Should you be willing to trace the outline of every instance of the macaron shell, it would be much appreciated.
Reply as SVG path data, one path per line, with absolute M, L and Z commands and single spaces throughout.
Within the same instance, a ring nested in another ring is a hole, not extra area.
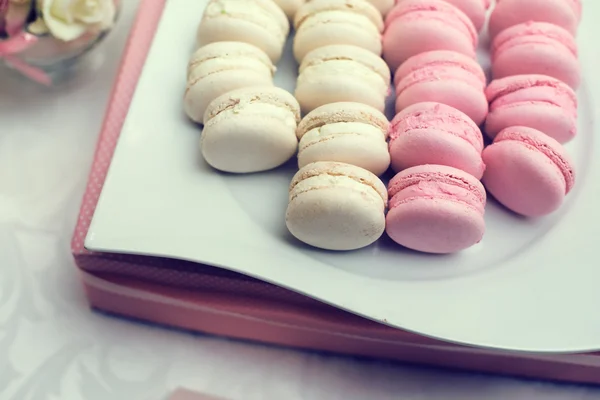
M 485 222 L 482 214 L 473 208 L 468 206 L 463 203 L 447 199 L 423 198 L 418 198 L 390 209 L 386 218 L 386 231 L 389 237 L 397 243 L 407 248 L 422 252 L 434 254 L 449 254 L 458 252 L 468 248 L 481 241 L 485 232 Z
M 394 171 L 398 172 L 415 166 L 431 164 L 450 166 L 466 172 L 481 180 L 485 169 L 485 165 L 482 160 L 481 153 L 463 139 L 445 132 L 437 131 L 432 127 L 427 129 L 416 129 L 402 135 L 390 143 L 389 148 L 391 156 L 391 164 Z
M 338 102 L 324 105 L 314 110 L 303 118 L 299 124 L 297 130 L 297 136 L 300 139 L 309 131 L 327 124 L 331 124 L 343 122 L 358 122 L 371 125 L 380 129 L 387 140 L 387 133 L 389 126 L 389 122 L 386 116 L 380 111 L 370 106 L 361 103 L 351 102 Z
M 333 60 L 313 66 L 302 71 L 298 78 L 295 95 L 301 105 L 303 113 L 308 113 L 316 108 L 329 103 L 344 102 L 357 102 L 369 105 L 380 111 L 384 110 L 389 85 L 384 82 L 380 75 L 362 64 L 349 60 Z
M 475 47 L 470 38 L 465 35 L 461 32 L 451 28 L 444 27 L 444 22 L 437 19 L 427 19 L 425 17 L 419 20 L 405 21 L 398 21 L 388 26 L 383 36 L 383 56 L 386 61 L 392 70 L 396 70 L 399 66 L 411 57 L 419 54 L 425 52 L 437 50 L 448 50 L 455 51 L 470 57 L 475 57 Z
M 488 103 L 483 90 L 478 90 L 471 85 L 455 80 L 433 80 L 410 86 L 399 94 L 396 100 L 396 113 L 414 104 L 425 102 L 435 102 L 445 104 L 459 110 L 469 116 L 478 125 L 482 124 L 486 119 L 488 112 Z
M 538 74 L 552 77 L 562 81 L 575 89 L 580 85 L 580 66 L 577 54 L 577 46 L 574 39 L 567 31 L 559 27 L 544 23 L 526 23 L 508 29 L 497 36 L 493 53 L 492 72 L 495 79 L 518 75 Z
M 477 31 L 479 31 L 483 28 L 485 21 L 487 10 L 490 4 L 489 0 L 445 0 L 449 3 L 455 6 L 465 13 L 473 23 Z
M 382 51 L 381 36 L 375 25 L 366 17 L 362 15 L 353 13 L 334 11 L 328 12 L 323 12 L 307 18 L 296 33 L 294 40 L 294 55 L 297 61 L 301 62 L 306 55 L 313 50 L 324 46 L 341 44 L 354 45 L 365 49 L 379 56 Z
M 523 23 L 530 21 L 549 22 L 564 28 L 574 35 L 576 34 L 580 16 L 580 5 L 578 1 L 566 0 L 502 0 L 497 2 L 496 6 L 490 17 L 489 28 L 490 36 L 493 38 L 505 29 Z
M 384 25 L 382 16 L 378 9 L 369 1 L 359 0 L 308 0 L 298 11 L 294 19 L 294 27 L 298 30 L 301 26 L 310 16 L 326 11 L 339 11 L 366 16 L 375 26 L 380 32 L 383 31 Z
M 248 116 L 242 120 L 232 119 L 224 121 L 218 126 L 203 129 L 201 148 L 203 157 L 209 165 L 220 171 L 234 173 L 251 173 L 270 170 L 275 168 L 286 162 L 296 153 L 297 145 L 297 138 L 289 132 L 282 131 L 280 122 L 255 116 Z
M 362 190 L 330 185 L 330 187 L 325 187 L 303 193 L 291 201 L 286 211 L 286 224 L 291 234 L 302 242 L 318 248 L 337 251 L 345 251 L 359 249 L 370 245 L 380 238 L 385 230 L 385 218 L 383 202 L 372 200 Z
M 298 158 L 299 168 L 318 161 L 331 161 L 351 164 L 365 169 L 379 176 L 388 170 L 390 163 L 390 157 L 384 133 L 374 126 L 362 123 L 348 122 L 330 124 L 314 129 L 303 135 L 299 145 Z
M 527 217 L 537 217 L 549 214 L 557 210 L 563 203 L 566 190 L 564 178 L 555 164 L 546 156 L 534 148 L 525 144 L 514 141 L 504 141 L 493 144 L 484 150 L 483 157 L 487 167 L 483 180 L 488 190 L 499 202 L 512 211 Z
M 486 133 L 491 139 L 495 138 L 498 133 L 504 129 L 513 126 L 526 126 L 541 131 L 561 143 L 567 143 L 575 137 L 576 133 L 576 126 L 574 120 L 560 108 L 554 105 L 543 102 L 524 102 L 492 110 L 488 116 L 485 128 Z
M 198 123 L 202 123 L 205 111 L 211 102 L 218 97 L 230 91 L 244 87 L 261 86 L 273 86 L 272 76 L 250 70 L 243 70 L 229 69 L 223 71 L 211 74 L 204 78 L 189 82 L 184 97 L 184 109 L 189 118 Z

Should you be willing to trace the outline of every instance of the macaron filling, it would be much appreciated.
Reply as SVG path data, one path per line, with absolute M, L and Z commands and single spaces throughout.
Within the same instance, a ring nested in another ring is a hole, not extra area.
M 465 69 L 458 67 L 447 67 L 441 68 L 433 66 L 427 66 L 413 72 L 402 79 L 400 79 L 396 86 L 397 97 L 403 92 L 413 86 L 424 83 L 431 82 L 459 81 L 479 91 L 484 91 L 485 85 L 477 77 Z
M 325 173 L 321 173 L 321 174 L 309 177 L 300 181 L 290 190 L 289 197 L 289 202 L 293 202 L 297 197 L 305 193 L 317 190 L 329 189 L 333 187 L 340 188 L 346 188 L 352 190 L 361 192 L 363 195 L 368 197 L 373 202 L 380 203 L 385 207 L 385 201 L 379 194 L 376 189 L 372 186 L 356 180 L 352 176 L 336 175 L 332 175 Z
M 551 45 L 560 45 L 577 58 L 578 52 L 577 45 L 573 37 L 569 32 L 558 26 L 552 24 L 540 22 L 532 23 L 530 22 L 507 29 L 499 34 L 494 41 L 492 47 L 492 59 L 496 59 L 497 55 L 508 48 L 518 45 L 534 44 Z
M 472 191 L 468 188 L 460 184 L 448 183 L 440 182 L 432 180 L 424 180 L 416 183 L 403 189 L 393 196 L 389 203 L 390 210 L 404 204 L 409 203 L 415 200 L 419 200 L 426 199 L 426 200 L 459 202 L 475 210 L 479 213 L 485 213 L 485 202 Z
M 567 160 L 565 156 L 552 145 L 542 138 L 536 138 L 523 132 L 524 128 L 518 127 L 513 128 L 509 128 L 500 133 L 494 142 L 495 143 L 506 141 L 512 141 L 517 142 L 535 151 L 539 151 L 552 161 L 560 171 L 564 178 L 566 190 L 564 194 L 568 194 L 573 188 L 575 180 L 575 173 L 571 163 Z
M 280 118 L 295 129 L 298 121 L 300 121 L 300 113 L 298 107 L 291 102 L 289 102 L 282 98 L 267 94 L 262 95 L 251 95 L 247 97 L 243 97 L 231 98 L 215 107 L 209 107 L 204 118 L 205 127 L 212 125 L 224 118 L 229 118 L 231 113 L 235 114 L 255 112 L 258 115 L 266 115 L 270 114 L 275 117 Z
M 577 120 L 578 113 L 577 108 L 577 104 L 563 86 L 544 85 L 538 86 L 525 87 L 511 92 L 507 92 L 490 100 L 490 111 L 495 111 L 502 108 L 520 106 L 530 104 L 548 105 L 560 108 L 564 112 L 568 113 L 569 116 Z
M 390 182 L 388 194 L 391 198 L 397 195 L 402 191 L 409 187 L 420 184 L 424 182 L 430 182 L 436 184 L 441 182 L 454 187 L 462 188 L 472 193 L 477 203 L 484 205 L 486 201 L 485 190 L 480 186 L 475 185 L 466 178 L 457 174 L 438 172 L 425 172 L 413 173 L 406 170 L 405 172 L 398 175 Z M 451 191 L 447 193 L 451 195 Z
M 478 42 L 478 34 L 473 24 L 467 16 L 454 6 L 441 1 L 421 2 L 410 2 L 406 1 L 401 3 L 390 12 L 385 21 L 387 28 L 396 21 L 401 18 L 404 24 L 412 21 L 433 20 L 443 25 L 448 25 L 458 30 L 471 39 L 474 47 L 476 47 Z M 452 15 L 452 19 L 447 17 Z
M 375 27 L 379 32 L 383 32 L 383 21 L 379 12 L 376 8 L 369 3 L 361 1 L 358 3 L 354 1 L 322 2 L 315 6 L 315 4 L 308 1 L 304 7 L 299 10 L 294 21 L 294 25 L 296 30 L 300 29 L 304 23 L 308 21 L 312 17 L 319 14 L 329 12 L 336 12 L 351 18 L 349 14 L 353 14 L 367 18 Z
M 302 137 L 299 148 L 299 151 L 303 151 L 312 146 L 344 136 L 360 136 L 377 141 L 385 142 L 385 134 L 378 128 L 369 124 L 358 122 L 339 122 L 337 123 L 329 124 L 310 130 Z
M 457 137 L 468 142 L 479 154 L 483 149 L 483 139 L 481 134 L 477 128 L 473 125 L 471 120 L 466 120 L 458 115 L 446 114 L 439 114 L 434 110 L 417 110 L 408 114 L 402 114 L 397 121 L 393 121 L 389 131 L 390 143 L 402 136 L 416 130 L 437 130 Z
M 394 76 L 396 86 L 398 86 L 401 80 L 414 72 L 424 69 L 435 70 L 451 70 L 457 68 L 461 69 L 478 78 L 484 87 L 486 84 L 486 78 L 484 73 L 479 64 L 474 65 L 470 63 L 462 63 L 457 61 L 446 59 L 431 59 L 424 63 L 416 62 L 415 61 L 414 66 L 410 65 L 412 59 L 409 59 L 405 64 L 399 67 Z M 406 64 L 411 66 L 408 72 Z M 444 55 L 441 53 L 440 57 Z
M 315 14 L 307 18 L 297 30 L 299 32 L 318 26 L 322 26 L 324 24 L 338 24 L 351 25 L 365 31 L 373 36 L 380 37 L 380 31 L 368 18 L 363 15 L 339 11 L 327 11 Z
M 298 127 L 297 136 L 301 138 L 310 131 L 317 129 L 329 124 L 346 123 L 358 123 L 371 125 L 379 130 L 385 135 L 387 134 L 388 123 L 383 121 L 364 111 L 346 111 L 342 109 L 341 110 L 323 115 L 316 115 L 312 118 L 310 114 L 304 118 Z

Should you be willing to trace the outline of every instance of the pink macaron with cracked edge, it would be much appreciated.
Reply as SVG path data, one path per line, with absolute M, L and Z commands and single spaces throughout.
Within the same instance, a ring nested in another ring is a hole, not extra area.
M 481 67 L 475 60 L 457 52 L 441 50 L 423 53 L 412 57 L 398 68 L 394 76 L 397 97 L 396 102 L 396 113 L 411 105 L 422 102 L 436 102 L 445 104 L 455 108 L 465 113 L 478 125 L 484 121 L 488 113 L 488 102 L 485 95 L 486 79 L 484 72 Z
M 485 91 L 490 105 L 490 111 L 486 121 L 485 132 L 492 140 L 503 129 L 513 126 L 524 126 L 536 129 L 555 139 L 561 143 L 565 143 L 573 139 L 577 133 L 577 97 L 572 88 L 557 79 L 542 75 L 520 75 L 496 80 L 491 83 Z
M 497 0 L 497 3 L 490 17 L 489 28 L 490 37 L 493 38 L 507 28 L 530 21 L 541 22 L 548 22 L 562 27 L 575 36 L 582 12 L 582 5 L 580 0 Z
M 421 53 L 436 50 L 451 50 L 475 58 L 478 41 L 477 30 L 467 15 L 454 5 L 441 0 L 402 0 L 388 14 L 385 22 L 386 26 L 383 37 L 383 55 L 392 70 L 396 70 L 401 64 L 411 57 Z
M 578 58 L 578 49 L 575 39 L 568 31 L 561 27 L 553 24 L 542 22 L 527 22 L 507 29 L 498 35 L 492 43 L 492 71 L 494 78 L 503 78 L 509 76 L 528 74 L 541 74 L 553 77 L 562 81 L 576 90 L 580 83 L 580 66 Z
M 480 242 L 485 232 L 485 215 L 486 193 L 484 187 L 476 178 L 460 170 L 447 166 L 425 165 L 404 170 L 391 180 L 388 187 L 388 193 L 390 198 L 389 209 L 386 219 L 386 231 L 392 240 L 405 247 L 422 252 L 437 254 L 455 253 L 468 248 Z
M 415 104 L 405 109 L 396 116 L 391 123 L 389 131 L 390 139 L 389 148 L 392 161 L 392 168 L 397 172 L 419 165 L 433 164 L 450 166 L 465 171 L 480 180 L 486 168 L 481 156 L 484 146 L 482 134 L 478 126 L 465 114 L 449 106 L 432 102 Z
M 539 131 L 525 127 L 511 127 L 502 131 L 496 138 L 493 143 L 484 150 L 483 157 L 488 166 L 483 181 L 489 192 L 503 205 L 516 213 L 529 217 L 538 217 L 550 214 L 560 208 L 566 195 L 570 192 L 574 185 L 575 179 L 574 167 L 564 149 L 558 142 Z
M 454 5 L 466 14 L 473 23 L 478 32 L 483 28 L 485 22 L 487 10 L 488 10 L 491 4 L 491 0 L 444 0 L 449 3 Z M 404 0 L 398 0 L 399 2 Z

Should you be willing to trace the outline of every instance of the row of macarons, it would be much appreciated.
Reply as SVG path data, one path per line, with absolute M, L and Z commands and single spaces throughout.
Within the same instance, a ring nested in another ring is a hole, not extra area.
M 511 126 L 501 131 L 490 146 L 484 149 L 483 137 L 477 125 L 466 114 L 445 104 L 429 102 L 410 105 L 389 122 L 379 110 L 361 103 L 342 102 L 322 105 L 301 119 L 298 101 L 288 92 L 280 88 L 265 86 L 238 89 L 224 94 L 211 102 L 205 115 L 201 146 L 202 157 L 215 169 L 233 173 L 251 173 L 277 168 L 297 154 L 300 169 L 292 184 L 286 222 L 291 233 L 305 243 L 330 250 L 350 250 L 367 246 L 380 237 L 385 229 L 393 240 L 406 247 L 430 253 L 446 253 L 459 251 L 478 243 L 484 235 L 486 196 L 480 178 L 496 199 L 513 212 L 529 217 L 538 217 L 557 211 L 574 185 L 575 175 L 573 164 L 560 143 L 538 130 L 523 126 Z M 411 176 L 411 184 L 398 193 L 397 178 L 392 179 L 389 188 L 391 200 L 386 218 L 387 196 L 372 197 L 386 187 L 378 176 L 387 171 L 390 164 L 399 177 Z M 340 177 L 335 173 L 307 173 L 313 178 L 298 186 L 300 176 L 324 164 L 344 166 L 343 171 L 353 171 L 351 180 L 358 181 L 361 186 Z M 399 212 L 415 199 L 430 212 L 420 220 L 417 214 Z
M 478 32 L 484 24 L 486 12 L 491 2 L 487 0 L 398 0 L 390 11 L 392 0 L 291 0 L 286 2 L 281 0 L 280 5 L 292 15 L 295 29 L 294 53 L 299 64 L 313 49 L 333 44 L 354 45 L 383 56 L 393 71 L 412 56 L 431 50 L 452 50 L 474 58 L 478 43 Z M 581 14 L 580 0 L 559 0 L 539 1 L 503 0 L 498 2 L 490 18 L 490 34 L 494 40 L 492 44 L 493 74 L 495 78 L 519 74 L 543 74 L 555 77 L 575 88 L 579 85 L 579 68 L 574 37 Z M 281 9 L 271 0 L 211 0 L 206 8 L 198 30 L 198 46 L 218 41 L 240 41 L 252 44 L 264 50 L 274 63 L 280 59 L 285 41 L 290 31 L 289 23 Z

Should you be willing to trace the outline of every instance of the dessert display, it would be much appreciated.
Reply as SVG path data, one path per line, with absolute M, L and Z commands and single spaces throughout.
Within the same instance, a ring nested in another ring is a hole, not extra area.
M 300 107 L 295 98 L 287 91 L 274 87 L 250 87 L 231 91 L 217 98 L 209 105 L 204 116 L 204 126 L 200 144 L 202 154 L 207 163 L 217 170 L 234 173 L 249 173 L 269 170 L 277 167 L 289 160 L 297 150 L 296 128 L 300 118 Z
M 465 171 L 480 180 L 486 168 L 481 156 L 484 146 L 482 133 L 477 125 L 466 115 L 453 107 L 444 104 L 430 103 L 418 103 L 405 109 L 396 115 L 391 123 L 390 130 L 389 150 L 391 155 L 391 164 L 394 171 L 398 172 L 415 166 L 432 164 L 450 166 Z
M 562 204 L 566 195 L 570 192 L 573 187 L 575 179 L 574 167 L 563 147 L 555 140 L 541 132 L 534 129 L 516 126 L 505 129 L 496 137 L 493 144 L 485 149 L 483 156 L 488 168 L 483 179 L 487 189 L 498 201 L 511 210 L 526 217 L 540 217 L 556 211 Z
M 487 97 L 490 103 L 490 112 L 485 124 L 485 131 L 492 140 L 503 129 L 513 126 L 523 126 L 533 128 L 540 131 L 562 143 L 566 143 L 574 138 L 577 132 L 577 99 L 576 94 L 571 87 L 556 79 L 542 75 L 518 75 L 493 81 L 486 90 Z
M 281 57 L 284 45 L 290 30 L 290 24 L 285 14 L 273 0 L 210 0 L 205 10 L 197 32 L 197 46 L 201 47 L 210 43 L 224 41 L 237 41 L 251 44 L 265 51 L 274 63 L 278 62 Z
M 484 213 L 486 202 L 486 192 L 481 182 L 469 174 L 451 167 L 434 165 L 422 165 L 402 171 L 389 182 L 389 210 L 386 217 L 387 233 L 392 240 L 405 247 L 422 252 L 437 254 L 454 253 L 470 247 L 481 241 L 485 231 Z
M 493 78 L 502 78 L 515 75 L 542 74 L 561 80 L 576 90 L 580 83 L 580 68 L 576 40 L 568 31 L 561 27 L 553 24 L 542 22 L 527 22 L 507 29 L 500 33 L 493 42 L 491 52 Z
M 490 21 L 492 82 L 488 85 L 486 74 L 474 56 L 490 0 L 400 0 L 396 1 L 338 0 L 211 0 L 198 28 L 198 48 L 189 61 L 184 107 L 191 120 L 205 125 L 200 139 L 202 157 L 216 170 L 244 175 L 280 167 L 296 155 L 299 170 L 291 181 L 285 222 L 290 233 L 301 242 L 320 249 L 340 251 L 355 250 L 374 244 L 384 233 L 399 246 L 424 253 L 443 254 L 459 252 L 480 243 L 485 233 L 486 191 L 509 211 L 529 218 L 542 217 L 558 210 L 574 185 L 575 169 L 563 146 L 577 134 L 577 97 L 575 91 L 581 82 L 575 34 L 582 8 L 578 0 L 499 0 Z M 274 63 L 279 60 L 289 29 L 288 17 L 296 29 L 292 52 L 300 65 L 294 94 L 273 86 Z M 394 114 L 387 117 L 384 112 L 388 100 L 395 100 Z M 385 186 L 390 167 L 397 175 Z M 483 132 L 494 142 L 485 148 Z M 390 89 L 393 70 L 395 92 Z
M 299 140 L 298 159 L 299 168 L 318 161 L 332 161 L 350 164 L 366 169 L 378 176 L 387 171 L 390 165 L 390 154 L 387 141 L 389 122 L 383 113 L 369 106 L 358 103 L 347 103 L 343 102 L 328 104 L 315 109 L 302 120 L 297 129 L 297 135 Z
M 383 37 L 383 55 L 393 72 L 409 58 L 424 52 L 435 50 L 452 50 L 471 57 L 475 56 L 478 43 L 478 37 L 477 30 L 467 15 L 454 5 L 442 0 L 401 0 L 388 14 L 385 21 L 385 31 Z
M 307 113 L 322 105 L 338 102 L 358 102 L 369 105 L 380 111 L 384 110 L 391 80 L 389 68 L 381 58 L 369 51 L 359 47 L 350 45 L 332 45 L 319 48 L 310 52 L 303 60 L 300 66 L 295 95 L 301 105 L 303 113 Z
M 489 26 L 489 34 L 493 38 L 502 31 L 515 25 L 531 21 L 538 22 L 548 22 L 562 27 L 575 36 L 581 18 L 582 10 L 581 0 L 502 0 L 497 2 L 496 6 L 490 17 Z
M 184 97 L 184 106 L 187 115 L 195 122 L 203 122 L 204 114 L 210 102 L 219 96 L 232 90 L 244 87 L 257 85 L 272 86 L 275 68 L 268 56 L 260 49 L 250 44 L 239 42 L 215 42 L 200 48 L 193 54 L 188 64 L 187 79 L 187 85 Z
M 286 214 L 286 224 L 291 234 L 301 241 L 314 247 L 330 250 L 353 250 L 368 246 L 380 238 L 385 229 L 385 211 L 388 199 L 386 186 L 377 176 L 362 168 L 343 163 L 329 162 L 315 162 L 304 167 L 293 177 L 289 190 L 289 203 Z
M 367 1 L 363 0 L 310 0 L 299 9 L 294 18 L 294 26 L 296 31 L 294 39 L 294 55 L 299 64 L 309 52 L 323 46 L 345 44 L 358 46 L 370 51 L 379 56 L 382 50 L 381 35 L 384 26 L 381 13 Z
M 436 102 L 449 105 L 465 113 L 478 125 L 484 122 L 488 112 L 488 102 L 485 95 L 486 79 L 484 72 L 479 64 L 473 59 L 452 51 L 432 51 L 413 56 L 399 67 L 394 76 L 396 91 L 396 112 L 400 112 L 405 108 L 413 104 L 423 102 Z

